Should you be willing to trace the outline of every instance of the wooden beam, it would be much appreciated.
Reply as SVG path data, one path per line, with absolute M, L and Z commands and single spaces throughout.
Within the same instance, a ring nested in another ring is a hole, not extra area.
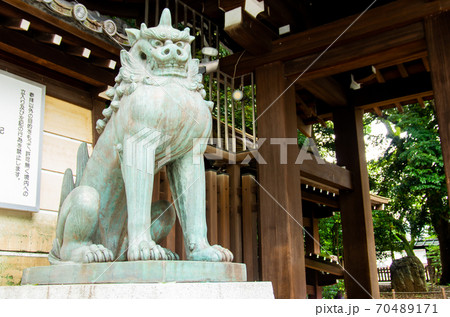
M 241 6 L 225 13 L 225 22 L 224 31 L 238 44 L 248 52 L 253 55 L 259 55 L 268 52 L 272 49 L 272 31 L 245 11 Z
M 425 22 L 426 36 L 429 54 L 429 58 L 431 70 L 432 81 L 435 99 L 435 106 L 439 130 L 445 173 L 448 195 L 450 200 L 450 57 L 448 53 L 450 49 L 450 12 L 446 12 L 435 16 L 429 17 Z M 450 278 L 446 276 L 446 282 Z
M 312 159 L 308 160 L 304 160 L 300 165 L 300 175 L 307 178 L 332 187 L 340 189 L 351 189 L 353 188 L 351 172 L 345 168 L 329 163 L 320 164 L 316 159 Z
M 10 30 L 4 28 L 0 28 L 0 37 L 2 40 L 0 43 L 0 49 L 61 73 L 67 75 L 94 86 L 102 86 L 114 83 L 115 74 L 111 72 L 104 70 L 84 61 L 63 53 L 60 49 L 56 48 L 30 40 L 30 38 L 21 33 Z
M 297 118 L 297 127 L 300 131 L 302 133 L 307 137 L 310 138 L 312 135 L 312 124 L 305 124 L 303 120 L 298 115 Z
M 319 271 L 325 272 L 339 276 L 343 276 L 343 270 L 339 265 L 320 261 L 316 261 L 310 258 L 306 258 L 305 261 L 305 266 L 312 269 Z
M 419 104 L 420 104 L 421 108 L 423 109 L 425 108 L 425 104 L 423 98 L 419 96 L 417 99 Z
M 397 108 L 399 113 L 404 113 L 404 110 L 402 104 L 399 102 L 398 101 L 395 105 Z
M 286 76 L 296 76 L 308 69 L 301 77 L 302 80 L 324 77 L 359 68 L 385 62 L 391 59 L 403 57 L 407 58 L 411 54 L 426 50 L 426 45 L 424 39 L 423 23 L 419 22 L 408 26 L 376 34 L 372 36 L 367 36 L 357 41 L 333 47 L 324 55 L 314 63 L 317 58 L 317 54 L 306 55 L 294 60 L 286 62 Z
M 428 54 L 426 50 L 424 51 L 418 52 L 414 54 L 409 55 L 407 58 L 403 57 L 396 59 L 395 58 L 383 63 L 380 63 L 373 66 L 377 69 L 381 69 L 389 67 L 399 65 L 397 64 L 409 62 L 420 59 L 426 58 Z
M 407 78 L 409 75 L 403 63 L 397 65 L 398 70 L 402 78 Z
M 2 24 L 6 27 L 11 29 L 23 31 L 28 31 L 30 24 L 30 23 L 28 20 L 19 18 L 9 18 L 11 19 L 6 19 Z
M 328 197 L 324 195 L 316 194 L 312 192 L 302 190 L 302 199 L 308 201 L 324 205 L 330 207 L 335 208 L 339 208 L 339 201 L 336 199 L 331 198 L 333 197 Z
M 344 166 L 352 172 L 354 188 L 350 191 L 340 190 L 339 197 L 343 235 L 344 261 L 346 270 L 345 279 L 346 290 L 349 298 L 380 298 L 378 285 L 372 215 L 367 167 L 366 165 L 363 126 L 363 110 L 345 107 L 333 111 L 333 117 L 336 140 L 335 139 L 337 163 Z
M 381 84 L 377 84 L 365 86 L 358 90 L 349 92 L 349 100 L 352 105 L 366 109 L 376 107 L 380 107 L 387 104 L 396 104 L 406 99 L 415 99 L 419 95 L 432 95 L 432 87 L 430 74 L 425 72 L 417 75 L 412 75 L 407 78 L 397 79 Z
M 420 21 L 425 17 L 446 10 L 450 8 L 450 1 L 436 1 L 410 0 L 399 0 L 370 10 L 363 15 L 360 20 L 356 23 L 335 43 L 334 47 L 357 41 L 362 38 L 410 24 Z M 359 14 L 348 17 L 290 36 L 274 41 L 272 51 L 257 57 L 247 56 L 243 56 L 240 62 L 240 66 L 236 72 L 236 77 L 253 71 L 259 66 L 275 61 L 287 61 L 314 53 L 320 53 L 331 43 L 336 40 L 347 27 L 353 23 Z M 221 71 L 233 76 L 235 64 L 241 53 L 237 53 L 220 60 L 220 65 Z
M 62 37 L 61 36 L 57 34 L 45 33 L 38 33 L 37 35 L 36 33 L 35 39 L 41 42 L 58 46 L 60 45 L 62 41 Z
M 326 77 L 309 80 L 304 80 L 300 79 L 299 83 L 306 89 L 318 98 L 322 100 L 331 106 L 343 106 L 347 104 L 347 99 L 343 88 L 336 80 L 331 77 Z
M 418 103 L 418 98 L 427 98 L 427 100 L 432 99 L 433 99 L 433 91 L 430 91 L 432 90 L 421 93 L 419 93 L 410 95 L 402 96 L 397 98 L 389 99 L 371 104 L 367 104 L 362 106 L 358 106 L 357 108 L 369 111 L 375 107 L 383 107 L 383 109 L 391 108 L 396 106 L 396 105 L 400 103 L 409 104 Z M 329 114 L 324 114 L 325 117 Z
M 108 59 L 97 58 L 93 60 L 92 64 L 100 67 L 113 70 L 116 68 L 117 62 L 113 60 L 109 59 Z
M 379 67 L 375 67 L 375 75 L 378 83 L 384 83 L 387 81 L 384 78 L 384 77 L 381 72 L 381 68 Z
M 117 56 L 119 56 L 121 48 L 120 47 L 102 39 L 98 35 L 87 32 L 74 23 L 70 23 L 66 22 L 58 16 L 52 14 L 47 10 L 43 9 L 46 5 L 35 2 L 31 3 L 20 0 L 4 0 L 3 2 L 7 3 L 12 6 L 37 18 L 59 29 L 63 29 L 67 32 L 104 50 L 112 53 Z
M 382 111 L 381 110 L 378 106 L 374 106 L 373 109 L 375 113 L 378 117 L 382 117 L 383 115 Z
M 429 73 L 431 70 L 429 62 L 428 57 L 423 57 L 422 60 L 423 63 L 425 68 Z
M 262 144 L 259 151 L 268 163 L 259 165 L 260 234 L 261 252 L 261 279 L 267 281 L 272 281 L 276 298 L 306 298 L 306 282 L 304 260 L 304 244 L 301 224 L 302 218 L 301 188 L 299 174 L 299 166 L 294 162 L 299 153 L 298 146 L 287 146 L 287 164 L 281 164 L 280 160 L 281 154 L 280 145 L 272 145 L 267 142 Z M 257 99 L 258 109 L 261 113 L 267 111 L 258 119 L 258 132 L 260 138 L 297 138 L 295 99 L 295 92 L 293 86 L 285 92 L 287 83 L 284 77 L 283 64 L 278 62 L 261 67 L 256 70 L 256 85 L 258 89 Z M 277 101 L 272 106 L 273 100 Z
M 90 57 L 91 51 L 90 49 L 83 47 L 71 47 L 66 50 L 66 53 L 71 55 L 88 59 Z

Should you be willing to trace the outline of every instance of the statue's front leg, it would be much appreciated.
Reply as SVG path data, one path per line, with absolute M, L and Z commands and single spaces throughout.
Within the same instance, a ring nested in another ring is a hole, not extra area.
M 205 208 L 205 172 L 204 168 L 203 155 L 199 154 L 194 157 L 194 154 L 191 152 L 178 159 L 168 166 L 168 175 L 171 189 L 178 216 L 182 227 L 184 237 L 187 260 L 204 261 L 212 261 L 216 262 L 223 261 L 232 261 L 233 257 L 232 253 L 228 250 L 218 245 L 210 246 L 207 240 L 206 211 Z
M 160 140 L 160 135 L 157 131 L 144 128 L 144 129 L 133 135 L 126 137 L 123 146 L 122 160 L 121 167 L 125 186 L 127 202 L 128 222 L 127 226 L 129 243 L 127 254 L 128 261 L 143 260 L 167 260 L 169 257 L 164 248 L 156 244 L 153 240 L 150 233 L 151 223 L 151 204 L 155 166 L 155 152 Z

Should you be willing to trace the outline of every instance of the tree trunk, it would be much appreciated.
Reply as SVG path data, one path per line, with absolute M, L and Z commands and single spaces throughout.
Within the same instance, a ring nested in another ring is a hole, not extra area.
M 440 280 L 440 285 L 446 285 L 450 283 L 450 224 L 448 220 L 443 217 L 441 217 L 433 222 L 433 226 L 438 238 L 439 242 L 441 263 L 442 269 L 442 274 Z
M 410 242 L 407 240 L 406 235 L 405 235 L 401 233 L 395 233 L 395 234 L 397 237 L 402 243 L 405 251 L 407 255 L 408 256 L 412 257 L 416 257 L 416 256 L 413 249 L 415 239 L 412 238 L 412 241 Z

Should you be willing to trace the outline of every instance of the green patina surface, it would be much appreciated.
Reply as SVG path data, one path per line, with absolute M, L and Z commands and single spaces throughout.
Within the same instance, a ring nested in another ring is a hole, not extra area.
M 129 261 L 127 262 L 116 262 L 112 265 L 108 263 L 72 264 L 55 266 L 37 267 L 25 269 L 22 279 L 22 285 L 30 285 L 83 284 L 97 283 L 99 284 L 110 283 L 156 283 L 179 282 L 246 282 L 246 268 L 244 264 L 217 262 L 189 261 Z

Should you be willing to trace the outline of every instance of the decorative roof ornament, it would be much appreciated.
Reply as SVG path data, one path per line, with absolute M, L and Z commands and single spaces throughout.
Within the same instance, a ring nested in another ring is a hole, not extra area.
M 73 11 L 72 11 L 74 18 L 80 22 L 82 22 L 87 19 L 88 15 L 88 11 L 86 7 L 84 5 L 80 4 L 77 4 L 73 7 Z
M 128 27 L 125 22 L 119 19 L 115 19 L 113 20 L 109 17 L 102 15 L 98 12 L 89 10 L 82 4 L 74 2 L 70 2 L 63 0 L 34 0 L 37 2 L 42 2 L 54 12 L 64 16 L 73 18 L 86 28 L 97 33 L 104 33 L 121 46 L 131 46 L 125 33 L 124 30 Z

